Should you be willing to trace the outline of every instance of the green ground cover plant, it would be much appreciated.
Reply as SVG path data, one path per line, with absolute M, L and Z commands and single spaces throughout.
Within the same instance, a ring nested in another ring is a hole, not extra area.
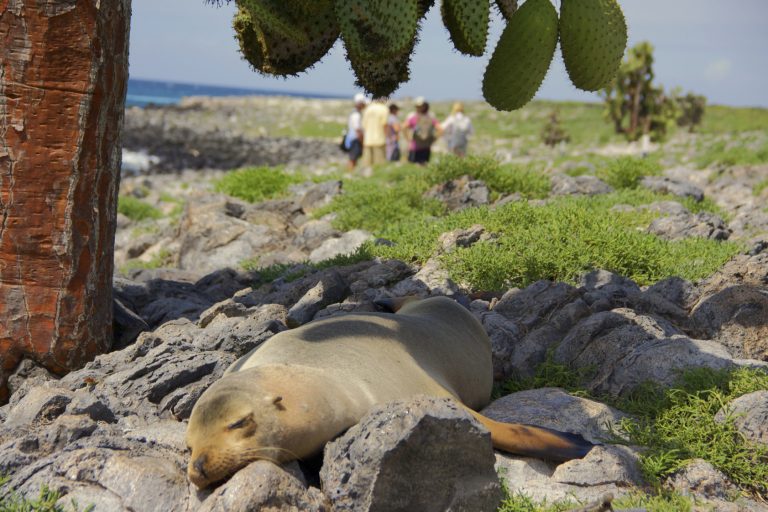
M 716 165 L 717 166 L 729 167 L 741 165 L 756 165 L 768 163 L 768 143 L 764 143 L 753 149 L 746 144 L 742 143 L 734 144 L 724 140 L 721 140 L 706 146 L 703 152 L 696 159 L 696 163 L 700 168 L 704 168 Z
M 765 131 L 768 124 L 768 109 L 764 108 L 744 108 L 730 107 L 715 105 L 708 105 L 699 133 L 735 133 L 757 131 Z
M 82 509 L 75 501 L 66 507 L 56 504 L 60 497 L 59 493 L 51 490 L 44 485 L 40 490 L 39 496 L 35 499 L 30 499 L 19 496 L 16 492 L 12 491 L 7 493 L 4 497 L 0 497 L 0 512 L 76 512 Z M 8 480 L 7 476 L 0 475 L 0 491 L 2 491 Z M 94 509 L 92 505 L 81 510 L 88 512 Z
M 617 510 L 630 509 L 641 509 L 650 512 L 690 512 L 694 510 L 694 502 L 691 498 L 673 493 L 668 493 L 653 495 L 644 494 L 638 491 L 627 496 L 613 500 L 612 504 Z M 496 512 L 565 512 L 586 505 L 572 500 L 563 500 L 552 503 L 545 502 L 538 502 L 524 493 L 512 493 L 504 486 L 505 497 Z
M 608 160 L 596 169 L 596 176 L 611 186 L 616 189 L 633 189 L 637 187 L 641 179 L 646 176 L 656 176 L 661 174 L 662 167 L 658 161 L 657 157 L 652 156 L 644 157 L 634 157 L 625 156 Z
M 752 189 L 753 195 L 758 196 L 767 188 L 768 188 L 768 178 L 763 180 L 762 180 L 754 185 Z
M 162 212 L 148 203 L 134 197 L 125 195 L 118 198 L 118 212 L 124 215 L 134 221 L 141 221 L 147 219 L 158 219 L 162 217 Z
M 681 510 L 660 506 L 671 498 L 675 504 L 678 497 L 667 495 L 661 487 L 662 480 L 696 458 L 704 459 L 723 472 L 745 493 L 765 500 L 768 496 L 768 447 L 748 442 L 736 429 L 733 415 L 726 415 L 725 421 L 715 422 L 715 415 L 736 398 L 759 390 L 768 390 L 768 370 L 743 367 L 734 369 L 716 370 L 705 368 L 691 368 L 683 371 L 675 385 L 668 389 L 663 389 L 652 383 L 647 383 L 625 397 L 593 396 L 582 387 L 590 373 L 589 369 L 575 370 L 565 365 L 554 363 L 550 355 L 536 370 L 534 377 L 522 379 L 512 379 L 496 387 L 495 395 L 500 396 L 522 390 L 553 386 L 562 388 L 574 395 L 594 398 L 632 415 L 622 421 L 617 430 L 628 438 L 628 444 L 645 446 L 645 450 L 641 456 L 641 464 L 646 480 L 656 488 L 656 497 L 662 500 L 655 510 Z M 533 508 L 529 510 L 551 510 L 547 508 Z M 617 436 L 615 442 L 623 442 Z M 642 506 L 637 502 L 631 506 Z
M 648 224 L 657 214 L 648 211 L 624 212 L 612 211 L 611 207 L 618 204 L 638 205 L 652 193 L 642 191 L 629 191 L 588 198 L 558 198 L 544 205 L 532 205 L 524 201 L 507 204 L 495 209 L 475 208 L 454 213 L 442 218 L 387 225 L 378 235 L 395 242 L 394 246 L 375 246 L 370 249 L 373 254 L 409 261 L 424 262 L 436 251 L 438 235 L 456 229 L 465 229 L 480 223 L 492 237 L 467 248 L 460 248 L 442 256 L 442 261 L 454 280 L 474 290 L 503 290 L 516 286 L 522 287 L 542 279 L 575 283 L 583 273 L 595 268 L 602 268 L 630 278 L 643 286 L 671 276 L 694 280 L 709 275 L 740 250 L 739 244 L 694 238 L 671 242 L 646 233 L 637 228 Z
M 219 192 L 251 202 L 256 202 L 279 197 L 287 192 L 290 185 L 299 183 L 304 181 L 303 177 L 287 173 L 282 168 L 276 167 L 250 167 L 231 171 L 214 183 L 214 189 Z

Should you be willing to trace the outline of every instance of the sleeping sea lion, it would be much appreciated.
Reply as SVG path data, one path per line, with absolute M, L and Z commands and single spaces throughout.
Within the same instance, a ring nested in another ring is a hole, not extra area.
M 191 454 L 188 470 L 189 479 L 200 488 L 224 479 L 254 460 L 265 459 L 280 463 L 308 457 L 321 451 L 326 443 L 358 422 L 373 406 L 418 395 L 454 398 L 490 431 L 494 447 L 511 453 L 559 461 L 584 457 L 593 445 L 580 436 L 534 426 L 496 422 L 474 411 L 489 404 L 492 386 L 491 344 L 483 327 L 463 306 L 443 296 L 422 300 L 389 302 L 397 313 L 369 313 L 342 315 L 311 322 L 300 327 L 277 334 L 232 364 L 221 378 L 203 393 L 191 412 L 186 438 Z

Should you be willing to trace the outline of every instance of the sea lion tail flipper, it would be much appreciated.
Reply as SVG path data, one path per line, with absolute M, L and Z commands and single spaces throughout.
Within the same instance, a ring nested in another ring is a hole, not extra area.
M 588 441 L 578 434 L 562 432 L 556 430 L 524 424 L 499 422 L 486 417 L 476 411 L 468 410 L 474 417 L 490 431 L 494 448 L 514 454 L 561 462 L 569 460 L 582 458 L 590 451 L 594 444 Z
M 387 312 L 395 313 L 408 303 L 420 299 L 416 296 L 405 296 L 401 297 L 390 297 L 380 298 L 373 301 L 376 306 Z

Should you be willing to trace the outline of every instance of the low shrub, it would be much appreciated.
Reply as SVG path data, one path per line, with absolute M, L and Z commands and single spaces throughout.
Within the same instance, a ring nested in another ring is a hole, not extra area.
M 286 173 L 281 168 L 267 167 L 250 167 L 229 172 L 213 185 L 216 191 L 251 202 L 256 202 L 283 196 L 287 191 L 289 186 L 304 181 L 301 177 Z
M 632 189 L 637 187 L 641 179 L 646 176 L 653 176 L 661 174 L 662 169 L 658 161 L 652 158 L 632 157 L 623 156 L 609 161 L 602 166 L 598 168 L 596 173 L 598 177 L 616 189 Z
M 158 219 L 162 217 L 162 213 L 158 209 L 147 203 L 139 199 L 132 196 L 120 196 L 118 200 L 118 212 L 124 215 L 134 221 L 141 221 L 147 219 Z

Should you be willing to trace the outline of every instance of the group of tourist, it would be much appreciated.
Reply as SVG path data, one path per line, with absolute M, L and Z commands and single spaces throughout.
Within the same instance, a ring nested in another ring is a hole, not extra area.
M 408 148 L 407 161 L 424 165 L 430 160 L 433 145 L 439 137 L 444 137 L 448 151 L 458 156 L 465 156 L 467 149 L 468 141 L 473 132 L 471 120 L 464 113 L 463 103 L 458 102 L 454 103 L 450 116 L 441 123 L 429 112 L 430 104 L 422 97 L 415 98 L 414 111 L 407 116 L 404 123 L 400 122 L 398 105 L 394 103 L 387 104 L 385 99 L 369 100 L 361 93 L 354 96 L 354 111 L 350 114 L 347 127 L 341 147 L 349 153 L 348 168 L 352 171 L 359 161 L 365 166 L 372 167 L 390 161 L 400 161 L 402 157 L 400 142 L 402 135 Z

